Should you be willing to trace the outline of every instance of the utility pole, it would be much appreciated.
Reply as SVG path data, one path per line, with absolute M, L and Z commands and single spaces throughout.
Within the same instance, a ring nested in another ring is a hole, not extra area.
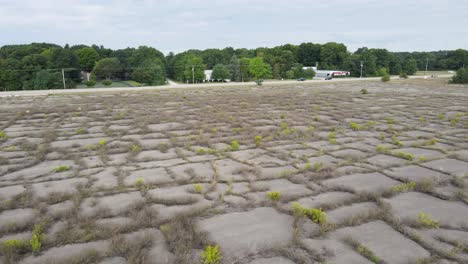
M 192 82 L 194 85 L 194 65 L 192 65 Z
M 360 61 L 360 78 L 362 78 L 363 65 L 363 61 Z
M 64 68 L 62 68 L 62 72 L 63 86 L 65 90 L 66 88 L 66 86 L 64 72 Z

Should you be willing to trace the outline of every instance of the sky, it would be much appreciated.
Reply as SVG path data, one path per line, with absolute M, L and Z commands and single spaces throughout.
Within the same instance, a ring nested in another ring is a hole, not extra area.
M 468 0 L 413 0 L 409 1 L 397 0 L 378 1 L 364 0 L 349 0 L 345 1 L 331 0 L 312 1 L 298 0 L 142 0 L 0 0 L 0 46 L 12 44 L 25 44 L 33 42 L 47 42 L 61 45 L 96 44 L 115 49 L 145 45 L 154 47 L 165 53 L 184 51 L 190 49 L 222 48 L 226 47 L 243 48 L 271 47 L 288 43 L 297 44 L 304 42 L 322 43 L 337 42 L 346 44 L 349 50 L 353 51 L 360 47 L 383 48 L 393 51 L 423 51 L 446 50 L 461 48 L 468 49 Z

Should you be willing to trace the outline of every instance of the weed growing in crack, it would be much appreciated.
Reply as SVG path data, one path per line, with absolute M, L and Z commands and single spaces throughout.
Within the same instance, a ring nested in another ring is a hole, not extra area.
M 326 214 L 320 207 L 319 209 L 313 208 L 306 208 L 302 206 L 298 203 L 294 202 L 290 205 L 292 205 L 294 214 L 297 216 L 302 217 L 306 217 L 310 218 L 313 222 L 320 224 L 324 224 L 327 223 L 327 219 Z
M 66 165 L 62 165 L 60 166 L 59 166 L 53 169 L 54 172 L 56 173 L 65 172 L 63 171 L 67 171 L 71 168 L 70 167 Z
M 240 149 L 240 145 L 237 140 L 235 140 L 231 142 L 231 146 L 230 146 L 232 151 L 236 151 Z
M 271 191 L 267 193 L 268 198 L 272 201 L 279 201 L 281 197 L 281 193 L 278 191 Z
M 33 231 L 32 238 L 29 242 L 30 242 L 31 247 L 34 254 L 38 254 L 40 251 L 42 244 L 42 243 L 46 236 L 43 232 L 43 226 L 39 224 L 36 224 Z
M 254 141 L 256 146 L 259 147 L 262 142 L 262 138 L 263 139 L 261 135 L 258 135 L 254 137 Z
M 439 223 L 437 220 L 433 219 L 431 215 L 423 212 L 420 212 L 420 214 L 418 216 L 417 224 L 425 228 L 431 228 L 438 229 L 439 227 Z
M 203 192 L 203 186 L 199 183 L 193 185 L 195 191 L 198 193 L 202 194 Z
M 219 249 L 219 246 L 217 245 L 212 246 L 208 245 L 208 247 L 207 245 L 201 255 L 202 263 L 205 264 L 219 264 L 222 258 L 223 258 Z
M 349 125 L 350 126 L 352 130 L 357 131 L 363 130 L 364 128 L 365 127 L 354 122 L 350 122 Z
M 404 183 L 393 186 L 392 185 L 391 191 L 395 193 L 399 193 L 411 191 L 415 189 L 416 187 L 416 182 L 407 182 L 409 183 Z
M 393 153 L 395 156 L 411 161 L 413 161 L 415 157 L 413 154 L 401 151 L 397 151 Z

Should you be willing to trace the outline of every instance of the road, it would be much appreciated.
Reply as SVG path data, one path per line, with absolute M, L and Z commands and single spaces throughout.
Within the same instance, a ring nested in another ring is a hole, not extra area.
M 249 82 L 211 83 L 189 84 L 179 84 L 169 80 L 169 84 L 162 86 L 130 87 L 121 87 L 99 88 L 90 88 L 68 89 L 35 90 L 13 91 L 0 92 L 0 97 L 21 96 L 41 96 L 55 94 L 82 93 L 114 92 L 139 91 L 162 89 L 200 88 L 235 86 L 255 86 L 256 82 Z M 352 82 L 373 81 L 380 80 L 381 77 L 369 77 L 365 78 L 351 78 L 327 80 L 308 80 L 301 82 L 294 80 L 272 80 L 263 82 L 264 85 L 282 85 L 287 84 L 310 83 L 323 83 L 346 82 Z M 414 79 L 430 78 L 430 76 L 409 76 L 409 78 Z M 452 74 L 436 76 L 439 78 L 447 78 L 452 76 Z M 399 76 L 392 76 L 391 79 L 399 79 Z

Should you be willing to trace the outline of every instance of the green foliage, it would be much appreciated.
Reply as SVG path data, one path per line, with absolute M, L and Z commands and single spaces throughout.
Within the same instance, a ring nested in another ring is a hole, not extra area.
M 0 140 L 5 140 L 9 137 L 7 135 L 4 131 L 0 131 Z
M 360 90 L 361 94 L 366 95 L 364 94 L 368 94 L 368 90 L 363 88 L 363 89 Z
M 137 179 L 134 184 L 135 188 L 140 189 L 144 186 L 144 179 L 140 177 L 138 178 Z
M 320 207 L 319 209 L 313 208 L 308 208 L 302 207 L 299 203 L 295 202 L 291 204 L 293 208 L 293 211 L 296 216 L 303 217 L 305 216 L 309 218 L 314 222 L 319 224 L 323 224 L 327 223 L 327 218 L 325 213 Z
M 269 191 L 271 192 L 267 192 L 267 194 L 268 198 L 272 201 L 279 201 L 281 197 L 281 193 L 278 191 Z
M 399 76 L 400 78 L 407 79 L 408 77 L 408 76 L 405 72 L 401 72 Z
M 53 169 L 55 170 L 52 170 L 56 173 L 67 171 L 71 168 L 70 167 L 65 165 L 60 165 L 62 166 L 59 166 Z
M 439 224 L 437 220 L 433 219 L 431 215 L 429 214 L 425 214 L 424 212 L 420 212 L 417 222 L 420 226 L 427 228 L 432 228 L 437 229 L 439 228 Z
M 206 246 L 204 250 L 201 255 L 202 263 L 205 264 L 219 264 L 222 258 L 223 258 L 219 249 L 219 247 L 218 245 L 212 246 L 208 245 L 210 246 Z
M 356 131 L 363 130 L 364 128 L 364 126 L 358 124 L 353 122 L 350 122 L 349 125 L 350 126 L 352 130 Z
M 111 86 L 112 84 L 112 80 L 107 79 L 103 81 L 102 80 L 102 84 L 104 84 L 106 86 Z
M 416 182 L 407 182 L 409 183 L 404 183 L 393 186 L 392 185 L 391 191 L 395 193 L 399 193 L 406 192 L 414 190 L 416 186 Z
M 453 77 L 451 81 L 451 83 L 458 84 L 468 84 L 468 67 L 464 69 L 459 69 Z
M 164 85 L 166 82 L 166 72 L 164 64 L 160 59 L 145 59 L 144 61 L 139 63 L 139 66 L 133 69 L 131 75 L 130 75 L 132 79 L 139 83 L 144 83 L 150 85 Z
M 90 81 L 86 81 L 85 84 L 87 87 L 92 87 L 96 85 L 96 81 L 92 80 L 88 80 Z
M 99 59 L 99 53 L 93 48 L 89 47 L 85 47 L 75 51 L 75 54 L 78 56 L 79 60 L 79 64 L 82 70 L 89 72 L 92 70 L 96 63 Z
M 387 75 L 382 76 L 381 80 L 382 82 L 386 82 L 390 81 L 390 75 L 386 74 Z
M 376 263 L 380 263 L 380 261 L 378 257 L 374 255 L 374 253 L 368 248 L 364 246 L 360 245 L 359 245 L 356 250 L 359 251 L 357 252 L 371 261 L 371 262 Z
M 395 156 L 405 159 L 412 161 L 415 159 L 413 158 L 415 158 L 413 154 L 401 151 L 397 151 L 393 153 Z
M 87 134 L 88 132 L 86 128 L 79 128 L 74 132 L 77 134 Z
M 323 168 L 323 163 L 321 162 L 318 162 L 314 163 L 314 170 L 317 172 L 321 171 Z
M 377 151 L 381 153 L 389 153 L 391 149 L 382 145 L 377 145 L 376 148 Z
M 203 186 L 199 183 L 195 184 L 193 186 L 196 192 L 202 194 L 203 192 Z
M 250 59 L 249 64 L 249 71 L 252 76 L 257 80 L 264 78 L 268 78 L 271 77 L 271 66 L 263 61 L 263 58 L 259 57 L 254 58 Z
M 40 224 L 36 224 L 34 227 L 33 231 L 32 238 L 30 241 L 30 243 L 33 253 L 35 254 L 39 253 L 40 250 L 42 245 L 42 241 L 44 240 L 46 236 L 43 232 L 43 226 Z
M 21 255 L 24 254 L 30 250 L 30 246 L 27 242 L 27 241 L 15 239 L 9 239 L 11 240 L 6 240 L 1 244 L 0 245 L 0 253 L 5 256 L 5 258 L 7 262 L 5 263 L 16 263 L 17 258 Z
M 101 139 L 103 140 L 100 140 L 98 144 L 99 144 L 100 147 L 104 147 L 107 143 L 107 140 L 105 139 Z
M 239 150 L 240 146 L 237 140 L 235 140 L 231 142 L 231 149 L 232 151 L 236 151 Z
M 257 147 L 260 146 L 261 142 L 262 144 L 263 137 L 260 135 L 258 135 L 254 137 L 254 141 Z
M 395 124 L 396 122 L 396 120 L 394 118 L 390 117 L 386 119 L 387 123 L 390 124 Z
M 216 64 L 213 68 L 212 74 L 211 75 L 211 79 L 214 80 L 224 80 L 229 79 L 231 74 L 230 73 L 228 67 L 222 64 Z
M 205 155 L 206 154 L 206 150 L 203 148 L 199 148 L 197 152 L 199 155 Z
M 413 75 L 417 72 L 418 68 L 417 69 L 417 64 L 416 60 L 412 57 L 410 56 L 405 62 L 403 66 L 404 74 L 405 75 Z M 407 76 L 406 77 L 407 79 Z
M 141 151 L 141 147 L 139 145 L 135 144 L 134 143 L 131 147 L 131 152 L 135 154 L 136 153 L 140 152 Z
M 332 144 L 337 144 L 336 137 L 336 133 L 337 132 L 333 131 L 329 133 L 328 136 L 329 142 Z
M 112 79 L 120 70 L 121 72 L 121 66 L 120 62 L 118 58 L 105 58 L 96 62 L 96 65 L 94 66 L 93 73 L 96 76 L 100 78 L 107 79 Z

